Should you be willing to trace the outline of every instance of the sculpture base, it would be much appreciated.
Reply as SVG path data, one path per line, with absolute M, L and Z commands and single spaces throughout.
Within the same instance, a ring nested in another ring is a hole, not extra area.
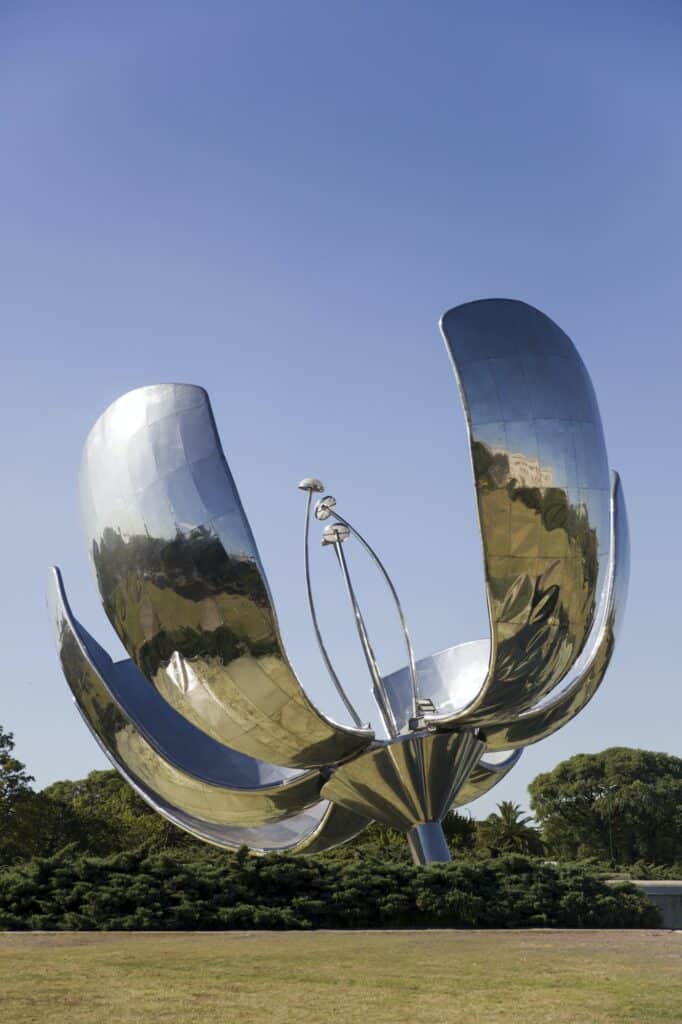
M 451 860 L 451 856 L 442 826 L 440 822 L 427 822 L 413 827 L 406 833 L 408 843 L 415 865 L 425 865 L 440 862 L 447 862 Z

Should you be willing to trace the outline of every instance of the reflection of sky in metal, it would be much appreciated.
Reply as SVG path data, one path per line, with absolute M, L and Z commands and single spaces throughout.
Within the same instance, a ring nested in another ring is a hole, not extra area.
M 180 531 L 193 530 L 199 523 L 213 529 L 235 557 L 256 558 L 256 550 L 251 532 L 244 518 L 234 483 L 225 469 L 222 453 L 216 449 L 213 417 L 203 389 L 173 384 L 152 391 L 143 389 L 126 394 L 111 406 L 90 432 L 84 452 L 81 473 L 81 493 L 83 520 L 87 535 L 96 541 L 113 521 L 120 536 L 125 539 L 144 534 L 170 540 Z

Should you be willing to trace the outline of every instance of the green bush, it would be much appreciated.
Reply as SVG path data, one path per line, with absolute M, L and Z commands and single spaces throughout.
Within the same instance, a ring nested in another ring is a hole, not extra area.
M 0 870 L 0 929 L 85 930 L 266 929 L 446 927 L 510 928 L 515 927 L 656 927 L 659 913 L 644 895 L 629 885 L 610 886 L 581 866 L 558 866 L 523 855 L 465 859 L 418 869 L 404 861 L 377 857 L 346 861 L 324 856 L 314 860 L 278 855 L 256 858 L 206 848 L 157 852 L 148 847 L 100 858 L 80 854 L 71 846 L 48 858 L 38 858 Z

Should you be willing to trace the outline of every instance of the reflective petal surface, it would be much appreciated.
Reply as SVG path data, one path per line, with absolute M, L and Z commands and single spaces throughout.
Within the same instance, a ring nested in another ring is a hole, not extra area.
M 49 592 L 49 602 L 61 664 L 78 708 L 97 743 L 129 784 L 157 811 L 173 823 L 201 839 L 231 849 L 246 844 L 255 851 L 286 850 L 293 852 L 318 852 L 346 841 L 364 828 L 369 821 L 319 798 L 319 780 L 316 771 L 298 774 L 256 763 L 252 759 L 222 747 L 185 722 L 180 737 L 203 743 L 213 782 L 191 775 L 163 757 L 113 699 L 103 677 L 116 667 L 104 652 L 72 618 L 57 571 L 53 571 Z M 266 775 L 279 776 L 294 776 L 293 781 L 262 785 L 256 789 L 229 788 L 224 783 L 235 775 L 244 783 Z M 197 752 L 189 748 L 183 755 L 193 759 Z
M 463 719 L 485 723 L 529 709 L 560 683 L 583 649 L 591 627 L 608 554 L 609 526 L 609 476 L 601 422 L 591 382 L 579 355 L 567 335 L 545 315 L 527 304 L 510 300 L 484 300 L 457 307 L 444 315 L 441 328 L 457 377 L 466 414 L 482 539 L 491 634 L 490 666 L 479 695 L 462 713 L 442 716 L 443 724 Z
M 202 388 L 186 385 L 158 385 L 132 391 L 113 403 L 97 422 L 86 441 L 81 472 L 81 497 L 86 538 L 104 607 L 116 631 L 139 669 L 178 712 L 216 740 L 253 757 L 293 767 L 312 767 L 347 757 L 367 747 L 373 736 L 372 731 L 337 725 L 318 711 L 304 693 L 286 657 L 266 579 L 251 531 L 222 451 L 207 396 Z
M 415 664 L 420 698 L 432 701 L 434 708 L 438 709 L 437 715 L 428 715 L 428 719 L 455 715 L 472 703 L 479 693 L 486 678 L 490 656 L 490 640 L 478 640 L 457 645 L 418 660 Z M 383 678 L 384 686 L 398 730 L 402 734 L 409 732 L 412 713 L 412 692 L 409 665 Z
M 62 668 L 78 707 L 102 745 L 140 783 L 183 812 L 213 824 L 258 825 L 279 820 L 302 811 L 319 801 L 322 781 L 318 772 L 289 773 L 274 766 L 260 763 L 220 745 L 183 720 L 157 696 L 159 716 L 140 715 L 140 706 L 135 707 L 135 722 L 107 685 L 107 678 L 112 679 L 112 689 L 121 691 L 113 663 L 73 618 L 65 598 L 59 575 L 54 572 L 50 589 L 50 606 Z
M 474 801 L 506 777 L 527 745 L 539 741 L 570 721 L 593 697 L 610 663 L 626 597 L 629 566 L 629 536 L 623 490 L 615 473 L 610 484 L 599 412 L 589 376 L 571 340 L 547 316 L 523 302 L 496 299 L 469 303 L 446 312 L 440 326 L 460 390 L 468 432 L 483 555 L 491 638 L 455 645 L 415 662 L 410 632 L 391 578 L 374 550 L 338 511 L 335 497 L 323 498 L 314 515 L 327 525 L 322 540 L 333 544 L 351 602 L 374 693 L 391 739 L 379 741 L 360 721 L 329 661 L 313 604 L 308 558 L 312 497 L 325 489 L 313 476 L 298 485 L 307 493 L 303 564 L 313 625 L 333 682 L 357 728 L 336 723 L 320 712 L 302 689 L 288 660 L 262 564 L 218 437 L 208 397 L 202 388 L 171 384 L 140 388 L 120 398 L 100 417 L 86 441 L 81 472 L 82 510 L 88 546 L 105 611 L 131 657 L 116 664 L 72 616 L 57 569 L 52 573 L 49 601 L 62 668 L 82 716 L 96 740 L 123 777 L 163 816 L 203 840 L 233 849 L 245 844 L 255 851 L 318 852 L 348 840 L 374 819 L 404 831 L 415 863 L 446 861 L 450 855 L 441 821 L 449 809 Z M 362 543 L 390 588 L 406 642 L 408 667 L 381 678 L 341 544 L 351 533 Z
M 322 795 L 353 811 L 405 831 L 420 823 L 438 821 L 446 814 L 456 795 L 484 751 L 484 745 L 471 730 L 437 734 L 424 733 L 392 740 L 339 766 L 322 789 Z
M 530 745 L 545 738 L 569 722 L 584 708 L 594 695 L 602 681 L 612 657 L 617 634 L 625 608 L 629 576 L 629 534 L 626 508 L 621 482 L 614 472 L 612 498 L 612 529 L 613 533 L 609 573 L 598 618 L 585 651 L 575 668 L 571 680 L 564 691 L 529 713 L 491 725 L 486 730 L 486 743 L 489 750 L 498 750 Z
M 509 772 L 516 764 L 522 755 L 523 749 L 519 748 L 496 760 L 496 755 L 485 753 L 457 794 L 452 804 L 452 809 L 467 805 L 487 793 L 506 777 Z

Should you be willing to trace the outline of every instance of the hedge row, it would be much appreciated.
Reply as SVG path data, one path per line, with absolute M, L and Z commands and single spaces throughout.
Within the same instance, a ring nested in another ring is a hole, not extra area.
M 253 859 L 243 851 L 231 855 L 218 850 L 151 852 L 144 848 L 104 858 L 79 855 L 68 847 L 51 858 L 37 858 L 0 872 L 0 930 L 150 930 L 475 927 L 480 928 L 556 927 L 632 928 L 657 926 L 659 913 L 644 895 L 629 885 L 610 887 L 582 867 L 553 865 L 517 854 L 493 859 L 459 860 L 420 869 L 406 863 L 369 857 L 352 863 L 323 857 L 315 860 L 276 855 Z

